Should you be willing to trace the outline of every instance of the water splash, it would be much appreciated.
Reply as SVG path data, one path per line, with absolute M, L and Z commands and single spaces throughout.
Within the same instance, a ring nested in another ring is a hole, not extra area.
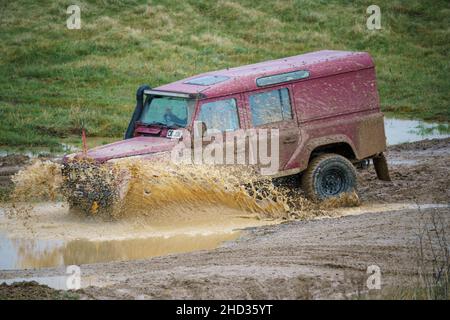
M 35 201 L 42 200 L 50 200 L 54 201 L 60 194 L 59 190 L 62 182 L 61 169 L 61 165 L 51 161 L 45 161 L 37 160 L 29 166 L 15 174 L 12 178 L 14 185 L 14 192 L 11 198 L 14 201 L 27 201 L 31 200 Z
M 261 218 L 284 219 L 299 218 L 303 219 L 323 214 L 322 210 L 342 206 L 352 206 L 359 205 L 359 200 L 356 194 L 345 196 L 319 204 L 311 202 L 302 196 L 300 191 L 285 187 L 275 186 L 270 178 L 258 176 L 251 167 L 239 166 L 226 166 L 174 164 L 162 161 L 151 161 L 133 158 L 125 158 L 114 163 L 100 164 L 87 160 L 79 160 L 69 164 L 70 168 L 48 161 L 37 161 L 14 176 L 15 189 L 12 196 L 13 202 L 21 202 L 26 204 L 31 201 L 65 199 L 74 208 L 88 216 L 100 216 L 117 219 L 126 217 L 164 215 L 166 211 L 183 213 L 190 212 L 194 213 L 203 208 L 228 208 Z M 26 217 L 26 205 L 20 207 Z M 18 206 L 13 205 L 16 215 L 18 211 Z

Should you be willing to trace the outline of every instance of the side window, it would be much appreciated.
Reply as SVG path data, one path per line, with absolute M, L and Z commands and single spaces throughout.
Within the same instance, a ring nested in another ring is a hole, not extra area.
M 222 131 L 233 131 L 239 129 L 239 122 L 236 103 L 236 99 L 228 99 L 224 100 L 220 100 L 203 104 L 201 107 L 199 118 L 198 121 L 203 121 L 206 125 L 206 129 L 216 129 Z
M 249 100 L 253 124 L 255 126 L 286 120 L 292 119 L 292 112 L 288 89 L 285 88 L 250 95 Z

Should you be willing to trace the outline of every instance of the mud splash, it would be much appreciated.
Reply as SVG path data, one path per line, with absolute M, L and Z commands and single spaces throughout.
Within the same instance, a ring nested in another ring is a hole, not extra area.
M 3 228 L 5 236 L 12 239 L 60 240 L 64 242 L 82 239 L 93 241 L 104 241 L 154 237 L 171 237 L 179 235 L 220 234 L 233 232 L 240 229 L 265 225 L 295 219 L 311 219 L 333 215 L 332 211 L 338 207 L 350 207 L 359 206 L 359 199 L 356 193 L 341 196 L 318 204 L 305 199 L 298 188 L 276 185 L 269 179 L 261 179 L 247 168 L 182 165 L 178 166 L 162 163 L 129 159 L 112 164 L 92 166 L 92 163 L 76 172 L 76 181 L 71 186 L 81 185 L 90 187 L 80 200 L 89 210 L 81 212 L 72 208 L 78 205 L 77 198 L 72 198 L 64 184 L 66 178 L 62 165 L 48 161 L 37 161 L 13 177 L 15 187 L 11 202 L 0 207 L 0 232 Z M 95 206 L 97 202 L 88 197 L 112 187 L 118 187 L 118 181 L 126 185 L 121 198 L 115 199 L 113 205 L 104 208 Z
M 287 219 L 300 216 L 304 217 L 306 212 L 316 214 L 320 206 L 307 200 L 298 192 L 285 187 L 275 186 L 270 178 L 262 178 L 247 167 L 229 166 L 216 166 L 176 165 L 171 163 L 136 159 L 124 159 L 111 164 L 82 163 L 80 167 L 65 174 L 63 166 L 49 161 L 36 161 L 13 177 L 15 187 L 12 197 L 12 206 L 8 213 L 17 216 L 26 215 L 26 206 L 35 201 L 43 201 L 67 200 L 71 208 L 81 208 L 83 212 L 89 216 L 100 216 L 116 219 L 139 216 L 165 215 L 167 211 L 180 213 L 195 212 L 202 208 L 216 206 L 239 210 L 244 214 L 255 214 L 258 218 Z
M 56 200 L 59 195 L 60 197 L 60 189 L 62 181 L 61 170 L 61 165 L 51 161 L 44 161 L 38 160 L 16 174 L 12 178 L 14 185 L 14 192 L 11 198 L 13 202 L 23 201 Z
M 126 215 L 130 212 L 146 214 L 159 211 L 161 208 L 178 207 L 184 211 L 195 211 L 198 207 L 216 205 L 241 210 L 248 213 L 258 213 L 261 217 L 280 218 L 286 218 L 292 206 L 291 200 L 285 191 L 280 188 L 276 188 L 269 179 L 261 179 L 248 168 L 234 166 L 230 167 L 182 165 L 178 166 L 161 163 L 156 164 L 144 161 L 136 162 L 124 161 L 119 164 L 122 171 L 124 167 L 133 174 L 129 182 L 129 188 L 124 199 L 121 214 Z

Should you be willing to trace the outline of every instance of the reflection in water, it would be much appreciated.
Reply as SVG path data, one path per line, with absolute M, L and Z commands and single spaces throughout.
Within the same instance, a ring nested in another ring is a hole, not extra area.
M 385 128 L 387 141 L 388 145 L 393 145 L 408 142 L 420 141 L 424 139 L 443 138 L 450 137 L 450 131 L 449 124 L 440 124 L 427 122 L 416 120 L 409 120 L 390 118 L 385 118 Z
M 41 156 L 45 157 L 52 156 L 56 157 L 63 156 L 66 154 L 76 152 L 81 149 L 75 146 L 65 143 L 60 143 L 60 147 L 58 152 L 55 152 L 50 149 L 46 147 L 34 147 L 26 149 L 14 147 L 8 147 L 2 146 L 2 149 L 0 151 L 0 157 L 4 157 L 9 155 L 20 154 L 28 156 L 30 158 L 38 158 Z M 94 139 L 92 136 L 90 140 Z
M 180 253 L 217 248 L 222 242 L 236 239 L 240 232 L 229 232 L 200 235 L 189 235 L 183 234 L 167 237 L 157 237 L 134 239 L 102 241 L 76 240 L 65 242 L 58 240 L 9 239 L 0 235 L 0 269 L 16 269 L 41 268 L 76 264 L 76 265 L 101 262 L 141 259 L 175 253 Z

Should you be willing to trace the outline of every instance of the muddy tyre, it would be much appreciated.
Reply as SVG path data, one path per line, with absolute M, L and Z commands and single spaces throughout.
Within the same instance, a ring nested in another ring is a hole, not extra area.
M 342 193 L 356 191 L 357 178 L 356 180 L 356 169 L 350 161 L 344 157 L 336 154 L 322 154 L 313 159 L 303 174 L 301 182 L 302 188 L 310 199 L 318 201 L 331 197 L 337 196 Z

